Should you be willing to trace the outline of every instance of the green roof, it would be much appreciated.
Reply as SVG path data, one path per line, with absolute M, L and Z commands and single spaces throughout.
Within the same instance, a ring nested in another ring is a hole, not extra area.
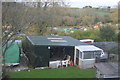
M 56 46 L 71 46 L 84 45 L 88 45 L 85 43 L 83 43 L 78 40 L 68 36 L 27 36 L 27 38 L 32 44 L 33 45 L 40 45 L 45 46 L 43 45 Z
M 19 57 L 20 53 L 18 44 L 14 42 L 8 50 L 6 51 L 5 56 L 5 63 L 19 63 L 19 59 L 20 55 Z M 3 47 L 3 51 L 4 49 L 6 47 Z M 10 44 L 10 43 L 9 42 L 9 44 Z

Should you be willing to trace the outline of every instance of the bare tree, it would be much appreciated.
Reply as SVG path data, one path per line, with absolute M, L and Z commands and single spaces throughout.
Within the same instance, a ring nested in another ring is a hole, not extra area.
M 54 22 L 57 17 L 58 13 L 59 15 L 60 13 L 56 11 L 61 11 L 60 5 L 62 4 L 58 4 L 56 1 L 54 4 L 55 5 L 51 7 L 50 5 L 53 5 L 52 2 L 44 2 L 44 3 L 43 7 L 36 7 L 29 5 L 25 2 L 26 3 L 18 2 L 20 3 L 14 2 L 3 2 L 2 5 L 2 47 L 4 47 L 4 50 L 2 50 L 3 62 L 4 64 L 5 62 L 5 55 L 6 51 L 10 48 L 12 44 L 16 39 L 20 37 L 20 35 L 18 34 L 26 32 L 29 27 L 33 26 L 38 27 L 38 32 L 39 30 L 40 35 L 43 35 L 47 26 L 54 25 L 52 24 L 56 22 Z M 2 70 L 5 71 L 5 69 Z M 32 4 L 31 2 L 30 4 Z M 4 74 L 3 75 L 4 77 Z
M 5 77 L 5 55 L 6 51 L 10 48 L 13 42 L 18 38 L 19 38 L 20 35 L 19 34 L 27 29 L 32 23 L 32 20 L 33 22 L 35 18 L 34 17 L 30 12 L 29 14 L 30 9 L 29 11 L 29 7 L 25 6 L 21 3 L 11 2 L 3 2 L 2 5 L 2 47 L 4 47 L 3 51 L 2 49 L 3 62 L 4 66 L 3 67 L 3 77 Z M 8 41 L 12 40 L 11 41 L 11 42 Z
M 26 7 L 23 5 L 19 3 L 9 2 L 11 3 L 7 2 L 3 2 L 5 3 L 2 3 L 2 7 L 3 5 L 2 10 L 2 47 L 4 46 L 6 47 L 4 51 L 2 53 L 3 57 L 6 51 L 12 44 L 15 40 L 15 39 L 19 37 L 19 34 L 25 30 L 27 27 L 28 29 L 29 24 L 30 26 L 31 24 L 34 19 L 33 17 L 35 16 L 31 16 L 29 13 L 28 7 Z M 9 41 L 11 40 L 13 41 L 9 44 L 11 45 L 8 45 L 8 41 Z
M 87 25 L 91 25 L 94 24 L 95 20 L 95 15 L 96 17 L 95 10 L 96 9 L 90 8 L 84 8 L 80 14 L 81 22 L 81 24 L 89 26 Z
M 61 16 L 64 11 L 64 8 L 66 5 L 63 6 L 63 4 L 64 2 L 60 0 L 55 0 L 57 1 L 52 0 L 48 0 L 44 1 L 40 0 L 42 1 L 37 3 L 36 1 L 37 5 L 34 7 L 32 8 L 35 8 L 30 10 L 34 10 L 31 12 L 36 12 L 33 14 L 37 15 L 37 18 L 35 20 L 35 24 L 34 24 L 32 29 L 34 28 L 38 28 L 37 29 L 36 31 L 38 32 L 34 32 L 38 35 L 47 35 L 45 33 L 48 26 L 52 27 L 53 26 L 59 25 L 60 24 Z M 34 4 L 31 3 L 27 3 L 26 6 L 27 4 L 36 5 L 33 3 Z

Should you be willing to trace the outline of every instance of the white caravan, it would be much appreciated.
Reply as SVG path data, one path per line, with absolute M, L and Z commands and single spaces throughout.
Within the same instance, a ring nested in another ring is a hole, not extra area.
M 79 46 L 75 46 L 75 50 L 74 59 L 74 64 L 80 68 L 84 69 L 89 68 L 93 68 L 95 63 L 95 60 L 96 56 L 99 56 L 104 53 L 102 49 L 99 48 L 92 45 L 81 45 Z

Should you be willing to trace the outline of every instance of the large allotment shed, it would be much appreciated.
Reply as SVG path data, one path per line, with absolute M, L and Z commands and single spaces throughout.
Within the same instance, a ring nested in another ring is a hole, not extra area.
M 33 68 L 40 67 L 49 67 L 49 65 L 50 61 L 63 60 L 64 60 L 65 56 L 68 55 L 69 55 L 71 60 L 74 61 L 74 54 L 75 46 L 84 45 L 86 45 L 86 43 L 83 43 L 78 40 L 75 39 L 67 36 L 27 36 L 27 48 L 26 48 L 28 52 L 27 55 L 29 59 L 29 63 L 31 64 Z

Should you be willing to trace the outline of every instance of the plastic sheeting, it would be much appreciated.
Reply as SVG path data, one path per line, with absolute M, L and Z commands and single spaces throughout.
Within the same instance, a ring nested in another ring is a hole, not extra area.
M 20 50 L 18 44 L 14 42 L 8 50 L 6 51 L 5 56 L 5 63 L 19 63 L 20 61 Z M 3 47 L 3 49 L 4 51 L 5 47 Z M 9 44 L 8 43 L 8 45 L 9 45 Z

